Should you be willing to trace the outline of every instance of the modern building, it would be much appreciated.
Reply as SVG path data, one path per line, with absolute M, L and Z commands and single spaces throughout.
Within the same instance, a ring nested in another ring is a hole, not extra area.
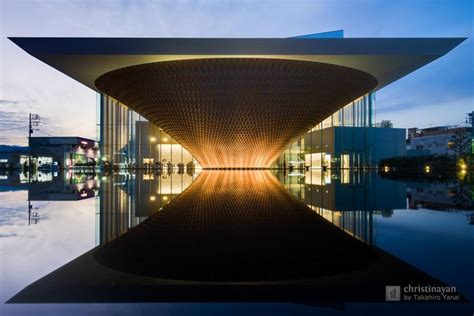
M 378 159 L 405 153 L 399 143 L 401 132 L 395 129 L 375 129 L 374 92 L 444 55 L 462 42 L 465 38 L 343 38 L 343 31 L 337 31 L 291 38 L 20 38 L 9 38 L 30 54 L 98 92 L 99 116 L 99 133 L 103 162 L 110 165 L 143 167 L 164 162 L 180 166 L 197 163 L 204 168 L 242 168 L 299 167 L 303 165 L 309 168 L 362 168 L 376 165 Z
M 96 165 L 99 155 L 99 148 L 98 143 L 94 140 L 78 137 L 29 137 L 29 143 L 32 156 L 39 166 L 46 164 L 50 164 L 68 168 L 82 166 L 92 166 Z
M 0 152 L 0 167 L 7 169 L 20 169 L 32 165 L 39 169 L 64 168 L 70 168 L 82 166 L 96 166 L 99 156 L 99 148 L 98 143 L 94 140 L 78 137 L 29 137 L 29 147 L 21 148 L 15 150 Z
M 9 169 L 17 169 L 21 168 L 20 162 L 23 157 L 27 157 L 29 155 L 29 151 L 28 147 L 14 146 L 2 146 L 0 153 L 0 169 L 4 170 Z
M 421 129 L 413 128 L 408 129 L 407 152 L 410 155 L 442 155 L 446 154 L 451 155 L 458 155 L 462 153 L 467 154 L 472 152 L 472 127 L 460 127 L 440 126 Z

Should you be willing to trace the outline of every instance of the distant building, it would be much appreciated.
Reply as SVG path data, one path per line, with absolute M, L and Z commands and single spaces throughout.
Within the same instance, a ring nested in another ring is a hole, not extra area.
M 46 163 L 56 165 L 67 168 L 85 165 L 96 165 L 99 155 L 98 144 L 95 140 L 79 137 L 30 137 L 30 150 L 38 165 L 41 166 Z
M 0 168 L 13 169 L 18 169 L 29 165 L 30 163 L 40 169 L 53 168 L 69 168 L 88 165 L 92 166 L 96 165 L 99 155 L 99 150 L 98 143 L 93 140 L 80 137 L 31 137 L 29 141 L 29 147 L 9 150 L 0 152 Z
M 3 146 L 0 149 L 0 169 L 15 169 L 20 167 L 20 162 L 22 157 L 27 157 L 29 152 L 28 147 L 12 146 Z
M 453 155 L 457 155 L 459 151 L 456 147 L 459 147 L 456 143 L 456 138 L 461 139 L 466 143 L 462 151 L 468 154 L 472 149 L 471 141 L 472 135 L 472 127 L 458 127 L 440 126 L 438 127 L 434 127 L 422 129 L 414 128 L 408 129 L 407 150 L 407 155 L 441 155 L 446 154 Z

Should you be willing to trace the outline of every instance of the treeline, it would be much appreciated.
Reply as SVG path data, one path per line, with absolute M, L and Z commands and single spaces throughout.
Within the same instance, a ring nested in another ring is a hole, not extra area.
M 396 157 L 380 160 L 380 167 L 385 170 L 388 168 L 392 171 L 405 172 L 421 172 L 426 173 L 435 172 L 439 173 L 456 171 L 458 167 L 458 158 L 453 155 L 433 155 L 429 156 L 406 156 Z
M 382 177 L 400 180 L 424 181 L 437 182 L 443 182 L 460 181 L 467 184 L 474 184 L 474 173 L 472 167 L 472 159 L 460 159 L 453 155 L 434 155 L 430 156 L 408 157 L 410 156 L 395 157 L 381 160 L 380 167 Z

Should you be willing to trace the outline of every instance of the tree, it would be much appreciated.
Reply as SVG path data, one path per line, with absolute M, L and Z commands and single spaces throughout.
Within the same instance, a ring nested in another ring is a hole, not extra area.
M 380 126 L 383 128 L 393 128 L 393 123 L 389 120 L 382 120 Z
M 448 143 L 448 147 L 453 151 L 454 151 L 459 158 L 461 158 L 465 156 L 469 153 L 470 153 L 471 145 L 471 140 L 470 133 L 468 133 L 461 131 L 456 131 L 451 137 Z

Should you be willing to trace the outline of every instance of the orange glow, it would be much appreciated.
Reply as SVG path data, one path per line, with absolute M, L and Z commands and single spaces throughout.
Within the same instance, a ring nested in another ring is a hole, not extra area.
M 315 62 L 257 58 L 209 58 L 150 63 L 113 70 L 99 77 L 95 83 L 101 91 L 126 105 L 146 118 L 187 149 L 203 168 L 268 168 L 289 145 L 329 115 L 374 88 L 377 83 L 376 79 L 367 73 L 346 67 Z

